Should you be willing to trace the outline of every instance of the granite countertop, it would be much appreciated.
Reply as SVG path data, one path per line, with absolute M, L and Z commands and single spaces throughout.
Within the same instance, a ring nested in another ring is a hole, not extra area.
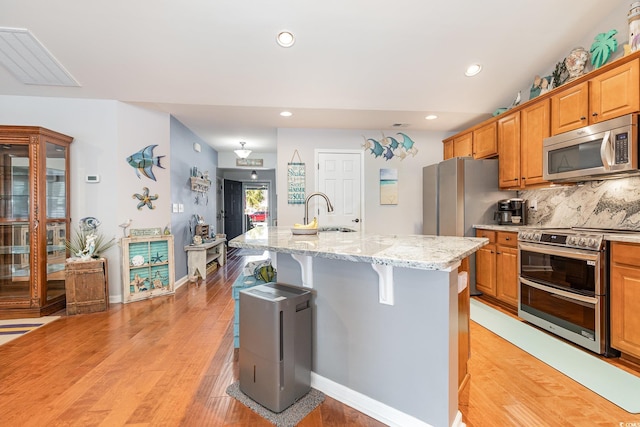
M 633 230 L 621 230 L 616 232 L 609 232 L 604 231 L 603 234 L 605 240 L 619 242 L 636 243 L 640 244 L 640 230 L 635 231 Z M 480 229 L 500 231 L 515 232 L 526 229 L 563 228 L 561 227 L 548 227 L 537 225 L 518 226 L 512 225 L 484 224 L 473 225 L 473 229 Z
M 282 253 L 305 255 L 334 259 L 427 270 L 448 270 L 457 265 L 460 261 L 488 243 L 488 239 L 484 238 L 415 235 L 382 235 L 357 232 L 342 232 L 332 231 L 320 232 L 315 235 L 293 235 L 290 227 L 257 227 L 229 241 L 230 247 L 261 249 Z
M 513 232 L 517 232 L 521 230 L 526 229 L 541 228 L 540 226 L 518 225 L 510 225 L 488 224 L 474 224 L 473 227 L 475 229 L 479 229 L 499 231 Z

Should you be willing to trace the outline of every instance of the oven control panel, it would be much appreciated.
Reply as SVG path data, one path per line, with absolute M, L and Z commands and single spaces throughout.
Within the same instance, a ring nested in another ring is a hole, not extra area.
M 524 230 L 519 232 L 518 237 L 518 241 L 526 242 L 559 246 L 573 248 L 600 251 L 603 241 L 603 235 L 599 234 L 586 234 L 567 231 L 557 232 L 553 231 L 533 230 Z

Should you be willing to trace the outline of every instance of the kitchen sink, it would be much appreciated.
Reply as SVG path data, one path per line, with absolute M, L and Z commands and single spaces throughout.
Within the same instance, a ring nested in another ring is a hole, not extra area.
M 337 227 L 319 227 L 318 230 L 320 232 L 354 232 L 357 230 L 345 227 L 339 227 L 335 226 Z

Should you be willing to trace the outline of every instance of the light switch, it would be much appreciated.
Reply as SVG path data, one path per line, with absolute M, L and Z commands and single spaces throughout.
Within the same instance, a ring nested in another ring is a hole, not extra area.
M 184 206 L 181 202 L 179 205 L 178 203 L 178 212 L 182 213 L 183 211 L 184 213 Z
M 177 213 L 179 209 L 178 205 L 177 203 L 173 203 L 172 207 L 172 211 L 173 213 Z

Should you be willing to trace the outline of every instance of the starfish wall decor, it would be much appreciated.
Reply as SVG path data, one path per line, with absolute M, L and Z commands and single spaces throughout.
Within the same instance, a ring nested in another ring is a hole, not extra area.
M 147 206 L 150 209 L 155 209 L 152 203 L 153 201 L 158 199 L 158 194 L 151 196 L 149 193 L 149 188 L 144 186 L 142 194 L 134 193 L 132 197 L 139 200 L 139 202 L 136 209 L 141 210 L 143 206 Z

